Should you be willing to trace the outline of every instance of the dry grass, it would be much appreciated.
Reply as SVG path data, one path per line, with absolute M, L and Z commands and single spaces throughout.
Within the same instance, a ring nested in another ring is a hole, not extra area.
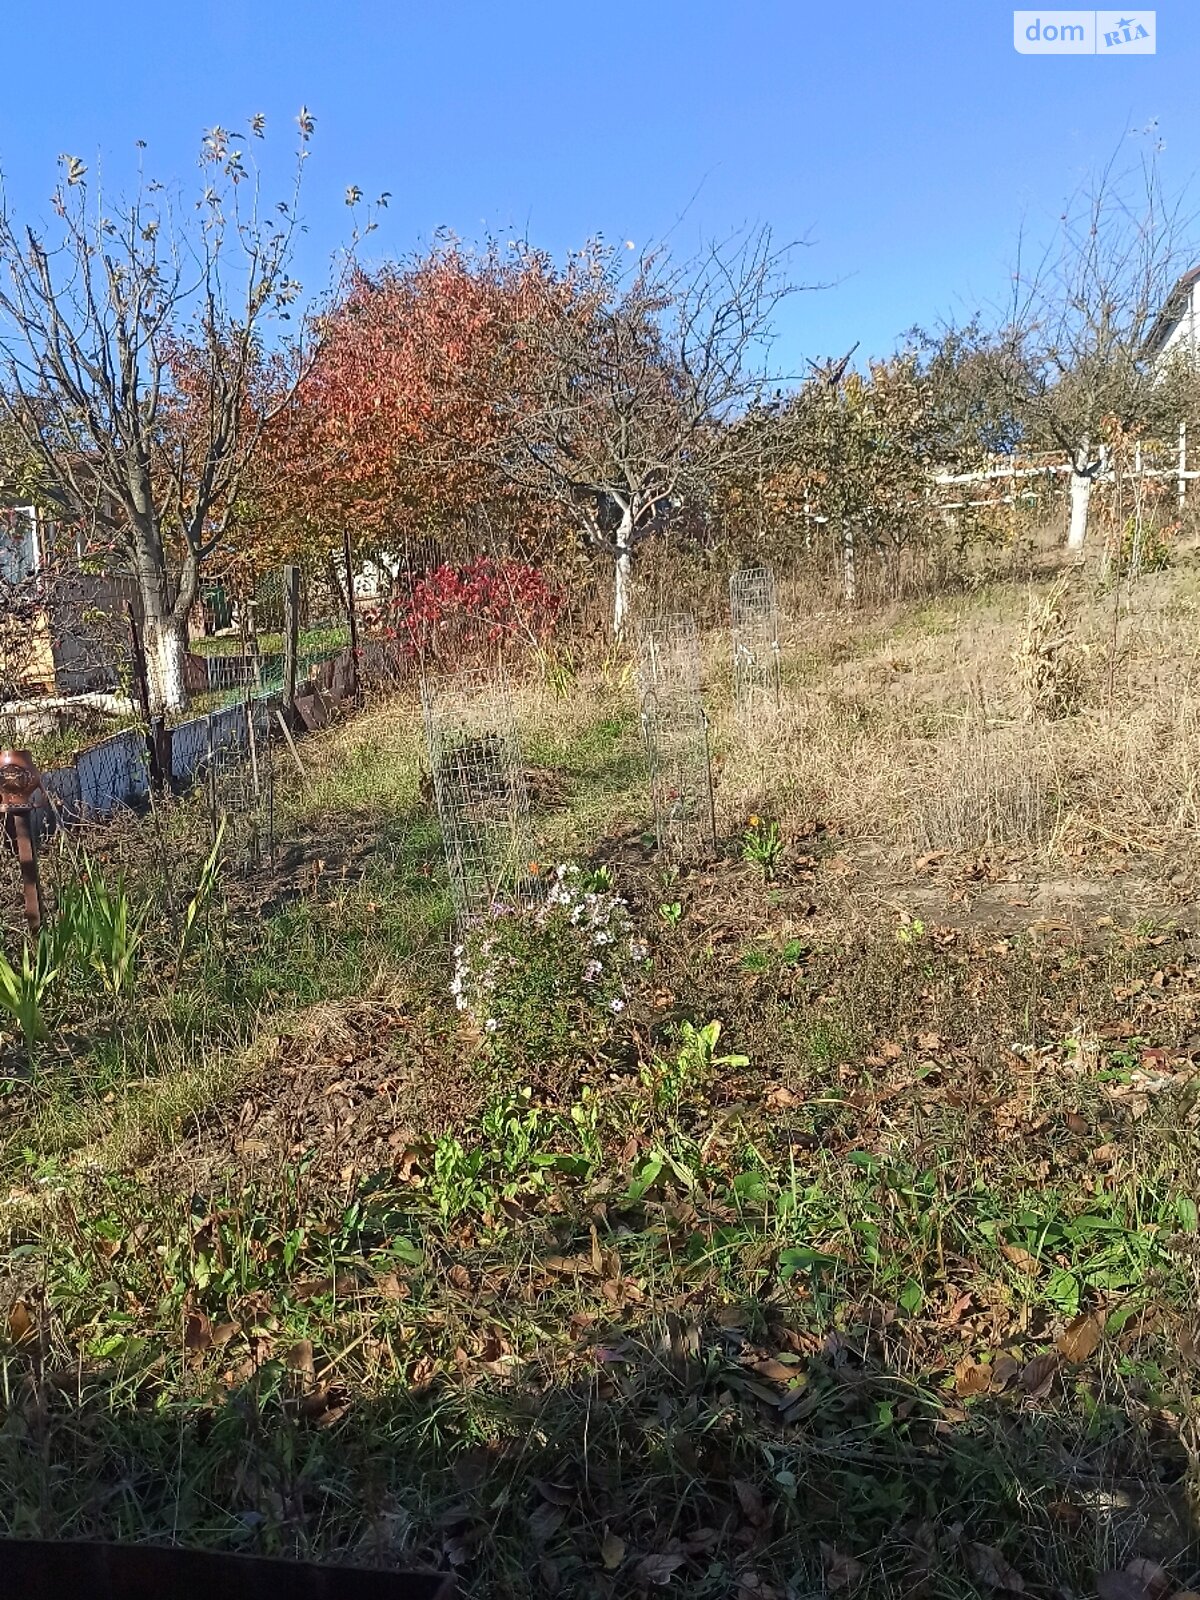
M 1115 593 L 1091 587 L 1083 572 L 1023 592 L 1006 588 L 915 607 L 894 607 L 873 616 L 813 615 L 791 628 L 785 644 L 785 691 L 779 716 L 760 728 L 737 727 L 723 709 L 715 715 L 715 742 L 723 755 L 721 797 L 724 814 L 732 819 L 767 796 L 784 826 L 818 815 L 901 863 L 926 850 L 1014 849 L 1040 871 L 1111 872 L 1114 853 L 1176 865 L 1195 855 L 1200 828 L 1196 760 L 1200 744 L 1195 581 L 1185 567 Z M 722 640 L 710 639 L 710 679 L 721 675 Z M 1027 721 L 1031 702 L 1040 714 Z

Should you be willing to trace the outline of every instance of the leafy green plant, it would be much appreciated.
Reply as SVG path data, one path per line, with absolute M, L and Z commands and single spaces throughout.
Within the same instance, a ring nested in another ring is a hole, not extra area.
M 744 860 L 758 866 L 766 883 L 775 879 L 784 848 L 783 837 L 777 821 L 764 822 L 757 816 L 751 816 L 742 836 L 742 855 Z
M 688 1093 L 710 1081 L 719 1067 L 740 1068 L 749 1065 L 749 1057 L 736 1053 L 716 1054 L 722 1030 L 721 1022 L 715 1019 L 700 1027 L 686 1021 L 679 1024 L 675 1034 L 677 1049 L 673 1059 L 665 1061 L 658 1057 L 641 1068 L 642 1082 L 650 1092 L 656 1108 L 662 1110 L 677 1108 Z
M 60 972 L 53 935 L 42 931 L 32 946 L 28 941 L 23 946 L 20 965 L 15 967 L 5 956 L 0 955 L 0 1007 L 18 1027 L 27 1049 L 48 1037 L 44 1008 L 45 997 Z
M 108 996 L 119 1000 L 131 986 L 150 908 L 134 908 L 121 877 L 110 885 L 91 861 L 85 857 L 81 876 L 61 894 L 53 940 L 59 964 L 96 974 Z
M 658 909 L 659 918 L 667 927 L 674 929 L 678 927 L 682 918 L 682 906 L 680 902 L 662 903 Z
M 222 818 L 213 846 L 202 868 L 196 889 L 185 910 L 176 961 L 176 975 L 180 970 L 207 915 L 219 887 L 223 864 L 221 851 L 227 819 Z
M 485 1158 L 481 1149 L 469 1150 L 454 1134 L 446 1133 L 438 1138 L 434 1147 L 430 1191 L 443 1222 L 452 1222 L 471 1209 L 483 1209 L 489 1201 L 489 1190 L 480 1178 Z

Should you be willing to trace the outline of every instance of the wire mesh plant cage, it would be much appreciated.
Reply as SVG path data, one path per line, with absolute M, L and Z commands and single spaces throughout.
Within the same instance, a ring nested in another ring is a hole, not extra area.
M 237 726 L 230 712 L 209 719 L 205 780 L 211 831 L 214 843 L 223 826 L 223 850 L 227 858 L 243 870 L 256 870 L 275 855 L 275 789 L 274 750 L 271 737 L 270 702 L 258 697 L 239 707 L 245 724 Z
M 707 719 L 702 700 L 698 633 L 692 613 L 658 615 L 645 625 L 640 643 L 641 722 L 648 760 L 656 836 L 660 853 L 677 861 L 716 850 L 715 813 Z
M 439 678 L 427 673 L 422 680 L 422 697 L 432 782 L 456 913 L 461 925 L 496 903 L 531 904 L 538 898 L 539 884 L 534 861 L 526 775 L 507 678 L 500 667 Z
M 776 583 L 772 567 L 762 565 L 734 570 L 729 583 L 735 705 L 739 716 L 752 718 L 764 711 L 777 709 L 780 702 L 779 622 Z

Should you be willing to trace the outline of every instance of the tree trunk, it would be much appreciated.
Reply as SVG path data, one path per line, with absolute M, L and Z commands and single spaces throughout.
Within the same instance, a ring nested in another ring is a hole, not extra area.
M 153 709 L 157 712 L 169 713 L 186 710 L 189 702 L 186 681 L 186 662 L 188 647 L 186 618 L 169 614 L 165 619 L 147 620 L 146 631 L 147 659 Z
M 625 512 L 616 536 L 615 550 L 613 631 L 616 642 L 623 642 L 627 631 L 631 599 L 632 555 L 632 517 L 630 512 Z
M 843 544 L 842 555 L 844 600 L 848 605 L 855 606 L 857 602 L 857 585 L 855 529 L 852 521 L 848 519 L 843 523 Z
M 1070 485 L 1070 517 L 1067 541 L 1067 550 L 1078 551 L 1083 549 L 1087 533 L 1093 477 L 1086 459 L 1086 444 L 1083 451 L 1073 458 Z
M 160 528 L 151 511 L 134 528 L 133 543 L 134 566 L 142 603 L 146 655 L 153 713 L 162 714 L 187 710 L 188 702 L 185 668 L 188 643 L 187 621 L 198 587 L 199 563 L 193 552 L 186 556 L 177 590 L 173 585 L 167 567 L 165 551 Z

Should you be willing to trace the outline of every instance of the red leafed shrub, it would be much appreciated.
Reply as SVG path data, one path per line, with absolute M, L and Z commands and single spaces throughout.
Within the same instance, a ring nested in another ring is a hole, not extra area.
M 498 560 L 483 555 L 460 567 L 444 564 L 414 580 L 409 593 L 397 596 L 389 606 L 384 622 L 389 636 L 398 640 L 407 655 L 449 661 L 507 651 L 512 646 L 541 644 L 549 637 L 562 606 L 562 599 L 536 567 L 510 559 Z

